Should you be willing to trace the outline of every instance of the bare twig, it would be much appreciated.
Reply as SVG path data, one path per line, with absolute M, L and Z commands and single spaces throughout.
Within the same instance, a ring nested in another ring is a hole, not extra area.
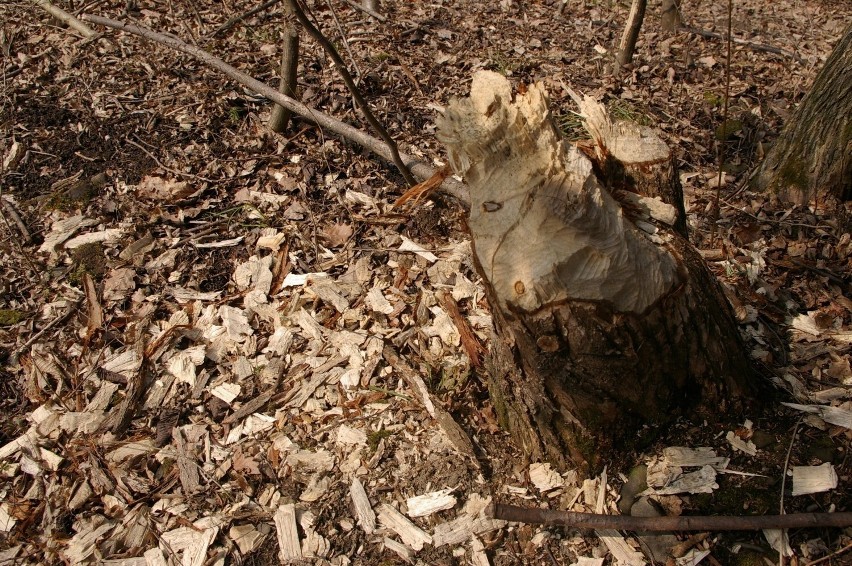
M 389 148 L 393 162 L 405 179 L 409 187 L 415 185 L 416 181 L 399 154 L 396 143 L 373 114 L 354 82 L 344 62 L 334 47 L 328 40 L 308 19 L 298 0 L 285 0 L 299 21 L 311 37 L 320 44 L 331 58 L 341 76 L 364 115 L 369 124 Z
M 66 312 L 56 318 L 35 334 L 29 338 L 25 344 L 20 347 L 12 354 L 11 358 L 15 359 L 51 329 L 69 319 L 79 308 L 83 301 L 83 297 L 69 305 L 69 306 Z
M 364 6 L 352 0 L 344 0 L 351 6 L 360 10 L 381 22 L 385 22 L 387 18 L 371 9 Z
M 42 8 L 55 18 L 78 32 L 86 38 L 91 38 L 96 37 L 97 33 L 78 19 L 60 8 L 53 5 L 47 0 L 33 0 L 34 3 Z
M 817 527 L 845 527 L 852 526 L 852 512 L 830 513 L 810 513 L 757 516 L 689 516 L 637 517 L 622 515 L 607 515 L 588 513 L 579 513 L 492 503 L 486 510 L 486 515 L 492 518 L 525 523 L 566 526 L 576 528 L 663 532 L 670 531 L 720 531 L 727 530 L 746 531 L 768 529 L 812 528 Z
M 32 236 L 22 219 L 15 209 L 12 203 L 0 195 L 0 200 L 6 212 L 18 228 L 23 237 L 23 241 L 26 245 L 32 242 Z M 11 225 L 10 227 L 7 222 L 7 227 L 11 230 Z M 5 223 L 5 216 L 4 221 Z
M 732 36 L 731 41 L 736 44 L 741 45 L 753 50 L 771 53 L 785 57 L 791 58 L 800 63 L 807 63 L 800 55 L 795 53 L 776 47 L 760 43 L 753 42 Z M 727 39 L 726 34 L 705 30 L 703 30 L 687 26 L 680 26 L 679 31 L 685 32 L 707 38 L 718 39 Z
M 280 69 L 280 75 L 279 92 L 295 99 L 297 90 L 297 75 L 299 52 L 299 36 L 297 28 L 288 18 L 283 30 L 284 37 Z M 276 133 L 281 133 L 285 131 L 292 116 L 292 112 L 277 103 L 272 110 L 269 121 L 269 128 Z
M 287 96 L 229 65 L 220 59 L 201 49 L 188 44 L 176 38 L 134 25 L 94 15 L 84 14 L 81 18 L 87 21 L 140 36 L 190 55 L 221 72 L 253 91 L 272 101 L 290 109 L 295 113 L 369 150 L 387 161 L 393 161 L 392 153 L 386 144 L 364 132 Z M 457 199 L 466 206 L 469 202 L 469 193 L 466 185 L 449 176 L 442 185 L 442 192 Z M 408 155 L 400 154 L 399 156 L 416 177 L 422 180 L 431 178 L 436 172 L 435 168 Z
M 815 566 L 827 562 L 848 551 L 852 550 L 852 544 L 849 544 L 835 552 L 829 555 L 823 557 L 819 559 L 806 563 L 805 566 Z
M 236 25 L 248 18 L 273 6 L 282 0 L 267 0 L 267 1 L 249 10 L 231 18 L 212 33 L 212 37 L 219 37 Z
M 362 80 L 362 74 L 360 69 L 357 64 L 352 52 L 344 30 L 340 22 L 333 4 L 329 3 L 328 7 L 340 35 L 341 40 L 354 68 L 356 77 L 355 84 L 357 85 Z

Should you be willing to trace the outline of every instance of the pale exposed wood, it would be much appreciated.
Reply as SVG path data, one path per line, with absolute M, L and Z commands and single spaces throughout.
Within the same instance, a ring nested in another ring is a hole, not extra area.
M 793 496 L 824 492 L 834 489 L 838 486 L 838 477 L 831 463 L 825 463 L 819 466 L 795 466 L 791 467 L 792 473 L 792 481 L 793 485 L 792 492 Z
M 546 94 L 539 85 L 530 86 L 525 96 L 518 96 L 513 104 L 510 82 L 497 73 L 485 71 L 475 74 L 470 98 L 454 101 L 439 121 L 438 137 L 447 145 L 450 161 L 456 171 L 463 174 L 471 190 L 470 228 L 478 261 L 493 286 L 501 309 L 532 312 L 547 304 L 566 300 L 609 301 L 620 311 L 643 312 L 679 282 L 674 259 L 636 233 L 621 215 L 621 207 L 597 181 L 590 161 L 572 146 L 567 146 L 551 126 Z M 523 133 L 529 127 L 536 135 Z M 547 237 L 534 236 L 543 231 Z
M 383 537 L 383 543 L 386 548 L 394 552 L 407 563 L 413 564 L 413 554 L 412 549 L 388 537 Z
M 636 44 L 643 21 L 647 3 L 647 0 L 633 0 L 616 56 L 616 64 L 615 71 L 618 72 L 620 68 L 632 62 L 632 60 Z
M 184 431 L 186 427 L 176 430 L 173 437 L 175 444 L 175 449 L 180 480 L 184 493 L 188 496 L 193 494 L 201 489 L 199 472 L 197 467 L 196 458 L 191 446 L 186 440 Z
M 284 504 L 279 506 L 274 515 L 273 518 L 275 524 L 281 558 L 284 562 L 297 560 L 302 558 L 300 543 L 298 535 L 295 508 L 294 504 Z
M 363 485 L 359 479 L 355 477 L 350 485 L 350 494 L 358 523 L 368 535 L 373 533 L 376 529 L 376 516 L 373 510 Z
M 378 508 L 378 518 L 382 526 L 389 528 L 397 534 L 406 545 L 410 546 L 413 550 L 418 551 L 422 549 L 424 545 L 432 543 L 432 537 L 413 523 L 398 511 L 389 505 L 383 503 Z
M 431 515 L 439 511 L 450 509 L 455 506 L 457 501 L 455 496 L 451 493 L 453 489 L 445 489 L 428 493 L 408 498 L 406 502 L 408 517 L 422 517 Z

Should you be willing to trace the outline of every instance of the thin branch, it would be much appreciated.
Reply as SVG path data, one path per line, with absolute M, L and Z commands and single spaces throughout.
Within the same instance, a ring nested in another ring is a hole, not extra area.
M 54 319 L 43 328 L 27 340 L 24 344 L 14 351 L 10 358 L 14 360 L 47 332 L 53 328 L 69 319 L 79 308 L 83 301 L 82 297 L 68 306 L 67 310 L 61 315 Z
M 55 18 L 73 29 L 77 31 L 87 39 L 95 37 L 97 33 L 78 19 L 60 8 L 53 5 L 47 0 L 33 0 L 35 4 L 42 8 Z
M 756 516 L 688 516 L 640 517 L 569 512 L 491 503 L 486 510 L 486 515 L 492 518 L 525 523 L 563 526 L 575 528 L 662 532 L 671 531 L 747 531 L 767 529 L 781 529 L 827 527 L 852 527 L 852 512 L 826 513 L 810 513 Z
M 793 59 L 800 63 L 806 63 L 806 61 L 798 54 L 776 47 L 760 43 L 753 42 L 732 36 L 731 41 L 737 44 L 742 45 L 756 51 L 768 52 Z M 698 29 L 688 26 L 680 26 L 679 31 L 685 32 L 707 38 L 718 39 L 726 39 L 727 35 L 711 31 Z
M 829 555 L 823 557 L 819 559 L 806 563 L 805 566 L 815 566 L 827 562 L 848 551 L 852 550 L 852 544 L 849 544 L 835 552 Z
M 333 4 L 329 3 L 328 6 L 330 12 L 338 30 L 341 40 L 354 68 L 356 76 L 355 84 L 357 85 L 362 80 L 362 74 L 360 69 L 357 64 L 352 52 L 344 30 L 340 22 Z
M 331 58 L 348 88 L 362 111 L 367 121 L 388 147 L 393 161 L 407 182 L 409 187 L 415 185 L 416 181 L 400 156 L 395 142 L 373 114 L 354 82 L 344 62 L 334 47 L 328 40 L 310 21 L 297 0 L 285 0 L 299 21 L 311 37 L 320 44 Z
M 201 49 L 190 45 L 176 38 L 134 25 L 98 16 L 86 14 L 80 17 L 86 21 L 134 34 L 190 55 L 194 57 L 262 96 L 291 110 L 295 113 L 369 150 L 388 162 L 393 160 L 390 149 L 381 141 L 358 129 L 278 92 L 267 85 L 229 65 L 220 59 Z M 466 185 L 449 176 L 442 185 L 442 192 L 453 197 L 465 205 L 469 204 L 469 193 Z M 424 180 L 431 178 L 436 172 L 435 168 L 408 155 L 400 154 L 401 158 L 417 178 Z
M 236 25 L 252 16 L 269 8 L 280 2 L 282 0 L 267 0 L 267 1 L 243 13 L 233 17 L 227 21 L 211 34 L 212 37 L 219 37 Z
M 353 7 L 360 10 L 381 22 L 385 22 L 387 18 L 371 9 L 364 6 L 352 0 L 344 0 Z

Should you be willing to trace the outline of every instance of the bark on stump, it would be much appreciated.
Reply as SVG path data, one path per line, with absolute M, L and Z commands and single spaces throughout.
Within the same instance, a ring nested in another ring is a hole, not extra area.
M 552 122 L 544 89 L 538 84 L 513 97 L 508 80 L 494 72 L 476 73 L 470 98 L 453 100 L 438 122 L 438 137 L 446 145 L 452 167 L 464 176 L 471 192 L 469 227 L 473 240 L 474 260 L 485 284 L 496 330 L 488 360 L 489 390 L 500 421 L 532 460 L 546 459 L 559 466 L 578 465 L 588 470 L 598 467 L 600 455 L 632 437 L 641 424 L 667 422 L 686 409 L 702 404 L 718 412 L 734 407 L 752 388 L 748 357 L 719 284 L 678 230 L 643 216 L 643 210 L 657 209 L 655 216 L 677 225 L 677 207 L 633 195 L 622 206 L 609 191 L 640 190 L 651 193 L 660 183 L 637 179 L 645 171 L 672 171 L 670 163 L 661 165 L 658 139 L 649 159 L 642 160 L 637 145 L 650 138 L 645 130 L 610 124 L 604 110 L 587 100 L 584 109 L 595 143 L 595 157 L 604 172 L 611 169 L 613 156 L 631 154 L 632 161 L 618 168 L 617 186 L 607 188 L 598 179 L 592 162 L 579 149 L 564 142 Z M 680 198 L 671 179 L 663 198 Z
M 756 189 L 772 191 L 780 200 L 806 204 L 816 197 L 822 200 L 830 196 L 840 200 L 852 200 L 852 25 L 850 25 L 817 76 L 812 87 L 786 125 L 777 142 L 768 153 L 751 182 Z

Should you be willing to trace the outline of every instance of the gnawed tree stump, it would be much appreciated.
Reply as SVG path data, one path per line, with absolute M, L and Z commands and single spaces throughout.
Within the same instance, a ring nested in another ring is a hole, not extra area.
M 719 284 L 678 230 L 642 216 L 644 207 L 657 210 L 656 217 L 684 226 L 682 201 L 679 208 L 635 195 L 620 202 L 610 193 L 633 189 L 683 201 L 671 179 L 661 192 L 659 181 L 672 166 L 661 162 L 660 140 L 652 141 L 649 159 L 641 158 L 640 142 L 652 139 L 648 131 L 610 124 L 600 106 L 583 105 L 603 173 L 619 171 L 609 189 L 599 180 L 592 162 L 578 149 L 562 140 L 550 117 L 546 95 L 539 84 L 514 97 L 507 79 L 493 72 L 475 74 L 470 98 L 453 100 L 438 122 L 438 136 L 447 148 L 452 167 L 464 176 L 472 192 L 469 223 L 477 268 L 484 281 L 497 329 L 487 363 L 490 393 L 500 420 L 531 459 L 596 468 L 600 454 L 633 436 L 641 424 L 667 422 L 685 410 L 702 404 L 718 413 L 734 406 L 752 391 L 749 359 Z M 617 167 L 612 158 L 630 155 L 629 162 Z

